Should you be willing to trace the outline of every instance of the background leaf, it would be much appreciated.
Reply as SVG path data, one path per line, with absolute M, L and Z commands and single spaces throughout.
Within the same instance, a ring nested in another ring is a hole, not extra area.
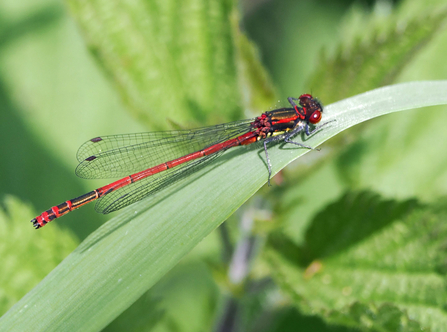
M 165 1 L 160 2 L 135 0 L 130 2 L 116 1 L 68 1 L 71 9 L 81 25 L 88 41 L 89 46 L 101 64 L 115 81 L 123 99 L 137 117 L 152 129 L 166 129 L 166 119 L 178 124 L 184 124 L 188 122 L 207 123 L 212 115 L 214 121 L 239 118 L 241 114 L 239 95 L 237 89 L 237 74 L 234 59 L 236 55 L 233 43 L 229 18 L 234 10 L 233 0 L 221 1 L 193 1 L 189 2 Z
M 385 201 L 376 195 L 368 193 L 348 193 L 330 205 L 314 219 L 306 234 L 306 240 L 302 247 L 297 248 L 281 246 L 281 236 L 272 239 L 272 249 L 268 254 L 268 258 L 273 266 L 278 281 L 293 297 L 300 309 L 313 314 L 320 312 L 329 321 L 375 331 L 415 331 L 428 326 L 434 331 L 443 331 L 447 318 L 444 310 L 445 302 L 445 264 L 446 260 L 445 241 L 445 201 L 440 201 L 436 207 L 428 208 L 412 202 Z M 320 238 L 324 227 L 327 239 Z
M 1 314 L 5 313 L 8 309 L 22 297 L 54 268 L 78 245 L 76 238 L 68 231 L 55 228 L 40 236 L 29 232 L 29 226 L 22 221 L 33 217 L 33 212 L 28 206 L 11 196 L 6 196 L 3 202 L 4 209 L 0 208 L 0 226 L 3 230 L 0 234 L 0 253 L 2 260 L 0 282 L 0 310 Z
M 319 92 L 319 97 L 328 102 L 336 101 L 341 98 L 364 92 L 370 89 L 392 83 L 418 54 L 425 44 L 440 32 L 446 21 L 446 9 L 423 12 L 416 16 L 404 17 L 397 12 L 384 17 L 370 16 L 359 13 L 353 15 L 361 15 L 346 30 L 353 31 L 353 25 L 357 25 L 356 34 L 352 36 L 349 32 L 345 35 L 346 45 L 341 45 L 334 55 L 328 56 L 323 54 L 321 62 L 325 64 L 313 72 L 308 86 Z M 360 28 L 363 34 L 358 34 Z

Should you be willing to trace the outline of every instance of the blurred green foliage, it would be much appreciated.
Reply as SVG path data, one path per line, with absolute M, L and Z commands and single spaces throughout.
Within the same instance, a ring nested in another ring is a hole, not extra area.
M 0 216 L 2 227 L 0 301 L 2 314 L 34 286 L 105 219 L 85 208 L 45 231 L 29 235 L 30 208 L 6 195 L 13 195 L 41 210 L 103 183 L 77 180 L 73 173 L 76 149 L 84 140 L 98 135 L 195 126 L 229 121 L 251 116 L 276 105 L 275 100 L 310 92 L 330 103 L 389 83 L 446 78 L 447 33 L 444 27 L 447 10 L 441 1 L 420 2 L 408 0 L 393 4 L 384 0 L 367 7 L 343 1 L 246 1 L 238 6 L 231 0 L 198 2 L 154 1 L 121 2 L 38 0 L 7 0 L 0 2 L 0 196 L 5 204 Z M 307 155 L 286 169 L 274 187 L 262 191 L 265 206 L 271 207 L 274 221 L 257 220 L 256 231 L 265 242 L 246 285 L 234 290 L 227 280 L 227 263 L 222 261 L 217 231 L 211 234 L 165 277 L 105 328 L 110 331 L 193 331 L 213 329 L 223 313 L 227 297 L 235 297 L 242 327 L 247 331 L 347 331 L 353 329 L 384 331 L 411 331 L 425 329 L 442 332 L 447 318 L 445 310 L 445 198 L 447 185 L 447 139 L 445 106 L 388 115 L 351 129 L 324 145 L 321 156 Z M 239 234 L 236 217 L 229 221 L 230 241 L 236 244 Z M 267 277 L 269 286 L 251 292 L 249 286 Z M 277 301 L 277 293 L 279 285 L 283 293 Z
M 77 247 L 77 241 L 70 231 L 55 228 L 41 235 L 27 231 L 23 226 L 23 221 L 33 217 L 33 212 L 30 207 L 22 203 L 17 199 L 11 196 L 5 196 L 3 201 L 5 210 L 0 209 L 0 225 L 3 230 L 0 234 L 0 254 L 2 258 L 0 281 L 1 286 L 0 305 L 1 313 L 5 312 L 39 282 L 64 258 Z

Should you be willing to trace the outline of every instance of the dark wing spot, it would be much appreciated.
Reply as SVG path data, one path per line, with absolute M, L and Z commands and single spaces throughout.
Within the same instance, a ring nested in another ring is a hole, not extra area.
M 101 141 L 102 141 L 102 138 L 100 137 L 95 137 L 97 138 L 92 138 L 90 141 L 94 143 Z

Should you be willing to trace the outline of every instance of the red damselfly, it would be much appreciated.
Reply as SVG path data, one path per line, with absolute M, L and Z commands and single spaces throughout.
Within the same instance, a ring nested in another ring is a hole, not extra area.
M 304 144 L 292 141 L 291 137 L 303 131 L 309 137 L 327 123 L 317 126 L 311 132 L 309 125 L 319 123 L 322 117 L 323 107 L 317 99 L 308 94 L 304 94 L 297 98 L 287 98 L 292 107 L 275 109 L 255 118 L 191 130 L 184 130 L 105 136 L 93 138 L 82 145 L 78 150 L 77 157 L 79 164 L 76 169 L 76 174 L 84 179 L 122 177 L 124 178 L 53 207 L 30 221 L 36 229 L 57 218 L 94 200 L 98 200 L 95 207 L 96 211 L 105 214 L 121 209 L 163 188 L 215 158 L 230 148 L 254 143 L 263 140 L 268 169 L 268 178 L 269 184 L 272 172 L 266 144 L 273 142 L 282 141 L 310 149 L 314 149 Z

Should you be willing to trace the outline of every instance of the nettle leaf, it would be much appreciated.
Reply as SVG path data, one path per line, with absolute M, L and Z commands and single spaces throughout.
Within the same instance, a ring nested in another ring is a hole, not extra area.
M 300 309 L 310 314 L 320 314 L 329 322 L 375 331 L 419 331 L 423 328 L 429 328 L 433 331 L 443 331 L 447 323 L 447 313 L 445 309 L 447 302 L 446 278 L 447 266 L 447 212 L 445 199 L 433 207 L 424 206 L 413 200 L 401 201 L 385 200 L 369 192 L 348 193 L 316 215 L 309 227 L 303 245 L 297 246 L 277 235 L 270 238 L 271 247 L 267 255 L 277 281 L 292 298 Z
M 3 203 L 4 209 L 0 208 L 0 252 L 1 262 L 0 285 L 0 316 L 9 309 L 53 269 L 72 251 L 76 248 L 77 244 L 76 237 L 65 230 L 55 227 L 44 234 L 39 234 L 29 231 L 29 223 L 23 221 L 31 218 L 36 214 L 28 206 L 12 196 L 5 196 Z
M 375 88 L 392 83 L 409 63 L 437 33 L 441 30 L 445 23 L 447 10 L 443 7 L 431 7 L 431 12 L 416 13 L 410 17 L 399 15 L 399 11 L 385 19 L 377 19 L 373 17 L 362 17 L 361 22 L 354 23 L 348 30 L 352 30 L 356 33 L 349 33 L 350 38 L 345 38 L 345 43 L 340 45 L 334 55 L 329 56 L 322 52 L 320 62 L 321 64 L 311 76 L 311 80 L 306 84 L 314 91 L 318 91 L 318 96 L 327 103 L 344 98 Z
M 235 54 L 229 17 L 234 9 L 234 1 L 198 1 L 180 2 L 172 0 L 162 1 L 145 1 L 141 0 L 123 1 L 119 0 L 105 1 L 69 1 L 70 8 L 83 29 L 88 45 L 100 63 L 111 76 L 124 101 L 139 119 L 144 121 L 150 128 L 161 129 L 166 128 L 166 119 L 171 120 L 175 123 L 208 122 L 210 114 L 217 114 L 223 119 L 240 117 L 240 104 L 236 68 L 234 60 Z
M 112 78 L 123 99 L 138 119 L 144 121 L 151 129 L 165 129 L 168 122 L 176 125 L 190 123 L 213 123 L 237 119 L 241 117 L 241 98 L 238 90 L 237 55 L 230 17 L 236 15 L 235 2 L 231 0 L 219 1 L 197 1 L 179 2 L 174 0 L 158 1 L 133 0 L 129 1 L 116 0 L 108 1 L 69 1 L 70 8 L 83 29 L 89 48 Z
M 116 0 L 108 1 L 76 1 L 68 0 L 72 12 L 83 30 L 88 46 L 99 63 L 111 77 L 126 104 L 136 117 L 152 129 L 166 129 L 168 123 L 175 127 L 187 124 L 195 124 L 216 123 L 240 119 L 242 115 L 242 105 L 264 109 L 273 103 L 275 96 L 274 89 L 266 72 L 260 63 L 256 48 L 239 29 L 239 18 L 234 0 L 213 1 L 198 1 L 179 2 L 174 0 L 154 1 L 133 0 L 129 1 Z
M 307 175 L 315 177 L 320 165 L 328 165 L 328 161 L 350 143 L 349 149 L 337 156 L 337 170 L 349 188 L 373 188 L 378 192 L 405 197 L 417 195 L 430 199 L 434 196 L 445 193 L 445 181 L 438 180 L 445 177 L 445 158 L 437 152 L 444 148 L 445 132 L 442 128 L 445 113 L 440 109 L 432 109 L 418 110 L 404 115 L 398 114 L 353 128 L 325 145 L 324 153 L 315 158 L 302 159 L 286 172 L 287 181 L 279 192 L 275 191 L 271 198 L 276 201 L 284 201 L 284 197 L 302 197 L 303 188 L 298 185 Z M 389 6 L 387 16 L 374 14 L 384 10 L 377 10 L 372 13 L 353 10 L 352 18 L 345 18 L 346 25 L 341 36 L 342 41 L 337 51 L 328 56 L 323 55 L 316 70 L 310 77 L 309 88 L 325 103 L 380 86 L 394 80 L 402 79 L 403 73 L 407 74 L 416 69 L 416 77 L 446 77 L 439 69 L 443 62 L 441 55 L 444 51 L 442 39 L 437 38 L 435 43 L 429 43 L 433 38 L 442 36 L 446 15 L 446 6 L 428 6 L 408 1 L 392 12 Z M 289 219 L 298 213 L 304 213 L 295 205 L 290 214 L 282 208 L 279 212 L 284 220 Z M 441 44 L 437 48 L 427 47 L 427 43 L 431 46 Z M 421 170 L 426 173 L 424 177 L 419 176 Z

